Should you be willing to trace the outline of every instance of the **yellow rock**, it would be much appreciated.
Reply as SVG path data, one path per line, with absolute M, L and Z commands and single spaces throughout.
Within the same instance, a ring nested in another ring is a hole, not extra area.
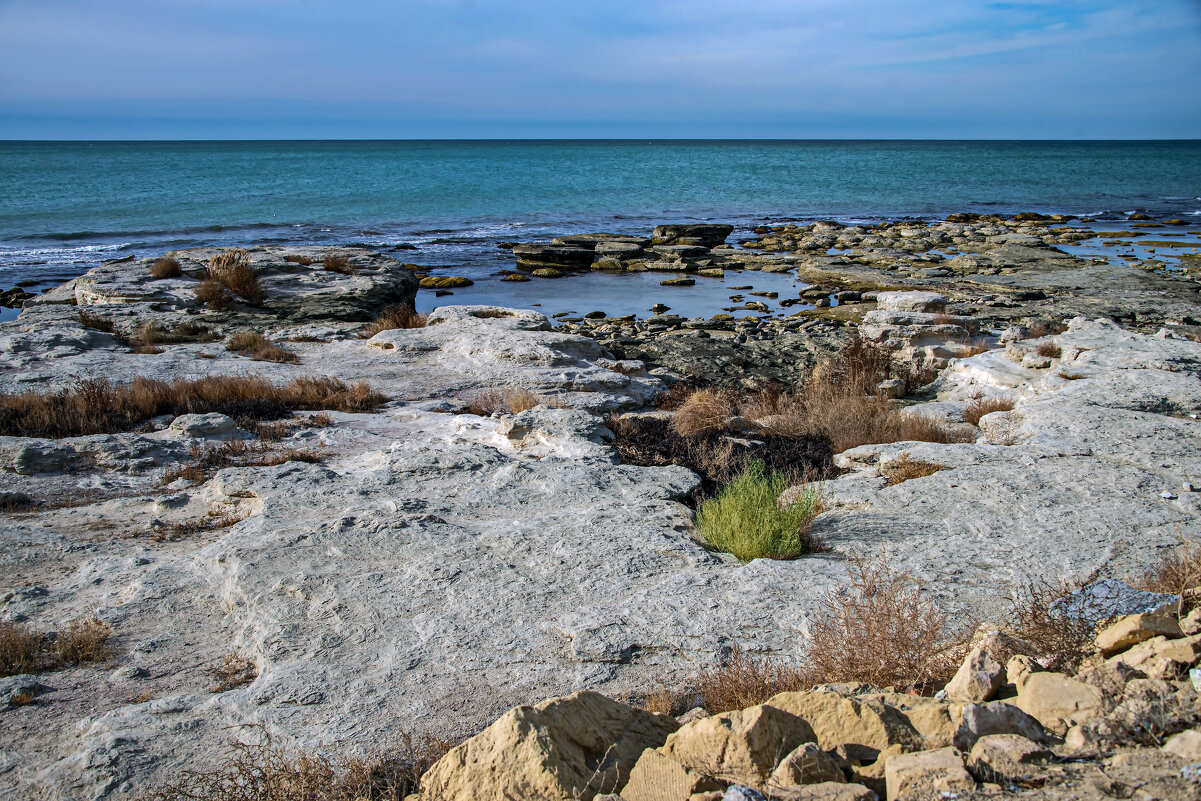
M 753 785 L 762 784 L 781 760 L 799 745 L 817 740 L 814 731 L 804 719 L 772 705 L 765 704 L 711 716 L 686 724 L 668 738 L 660 750 L 666 756 L 693 770 L 725 779 Z
M 723 790 L 723 785 L 711 776 L 691 770 L 654 749 L 646 749 L 631 772 L 628 781 L 620 793 L 624 801 L 685 801 L 695 794 Z
M 1160 636 L 1171 638 L 1178 638 L 1183 636 L 1179 623 L 1175 615 L 1166 610 L 1149 613 L 1130 615 L 1121 618 L 1098 634 L 1095 642 L 1102 654 L 1107 657 L 1125 651 L 1141 642 Z
M 1184 673 L 1201 658 L 1201 634 L 1175 639 L 1160 636 L 1144 641 L 1124 652 L 1110 658 L 1109 662 L 1121 662 L 1130 667 L 1140 671 L 1150 678 L 1174 678 Z
M 1059 673 L 1052 672 L 1030 673 L 1018 686 L 1018 695 L 1011 703 L 1037 720 L 1048 730 L 1063 735 L 1070 727 L 1103 715 L 1105 711 L 1102 691 L 1098 688 Z
M 956 749 L 950 747 L 941 749 L 893 756 L 888 762 L 886 770 L 887 801 L 909 797 L 936 798 L 949 793 L 969 792 L 975 789 L 975 782 L 964 767 L 962 757 Z
M 834 692 L 820 691 L 782 693 L 771 698 L 767 703 L 792 713 L 806 720 L 817 736 L 817 743 L 824 749 L 832 749 L 840 745 L 846 746 L 848 757 L 860 762 L 874 762 L 880 752 L 892 745 L 899 744 L 907 750 L 921 748 L 922 738 L 906 717 L 895 709 L 880 701 L 845 698 Z

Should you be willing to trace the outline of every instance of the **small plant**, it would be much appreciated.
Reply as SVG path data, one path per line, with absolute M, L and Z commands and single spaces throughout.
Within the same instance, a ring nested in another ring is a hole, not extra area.
M 787 483 L 783 474 L 767 472 L 763 461 L 754 460 L 748 463 L 743 473 L 724 487 L 716 497 L 702 504 L 697 513 L 696 524 L 703 540 L 709 547 L 732 554 L 744 562 L 759 558 L 792 559 L 814 549 L 815 544 L 809 534 L 809 525 L 820 509 L 820 496 L 816 489 L 810 487 L 801 493 L 795 502 L 783 507 L 778 501 Z
M 814 684 L 799 668 L 780 666 L 768 656 L 758 660 L 746 653 L 737 644 L 716 669 L 702 671 L 697 680 L 697 691 L 702 705 L 711 715 L 760 704 L 779 693 L 806 689 Z
M 411 307 L 404 305 L 394 305 L 386 308 L 370 323 L 363 330 L 360 335 L 363 338 L 370 338 L 384 330 L 422 328 L 426 326 L 429 314 L 419 314 Z
M 973 425 L 978 425 L 981 418 L 986 415 L 995 412 L 1013 410 L 1015 403 L 1011 399 L 996 397 L 979 398 L 966 405 L 963 414 L 964 420 Z
M 26 625 L 0 621 L 0 676 L 55 670 L 64 666 L 103 661 L 113 655 L 107 644 L 113 633 L 112 626 L 95 618 L 89 617 L 72 620 L 56 633 L 42 633 Z
M 728 398 L 724 393 L 709 389 L 701 389 L 693 392 L 675 411 L 672 417 L 672 428 L 681 436 L 692 437 L 715 433 L 723 431 L 733 410 Z
M 222 310 L 228 308 L 232 303 L 232 297 L 222 284 L 213 280 L 201 280 L 194 291 L 197 301 L 214 310 Z
M 235 249 L 213 256 L 208 266 L 208 274 L 210 279 L 218 283 L 231 293 L 240 297 L 252 306 L 262 306 L 264 299 L 264 294 L 260 283 L 251 266 L 250 257 L 246 251 Z
M 844 591 L 832 590 L 828 593 L 816 619 L 811 625 L 807 648 L 801 661 L 801 668 L 810 682 L 863 682 L 878 686 L 922 687 L 949 680 L 958 667 L 963 634 L 952 629 L 949 618 L 927 594 L 919 580 L 907 572 L 890 566 L 884 559 L 873 560 L 854 554 L 847 569 L 851 585 Z
M 290 254 L 285 256 L 285 261 L 302 266 L 310 266 L 315 263 L 314 259 L 305 255 L 295 254 Z
M 218 681 L 209 691 L 216 693 L 224 692 L 252 682 L 258 677 L 258 668 L 255 662 L 241 654 L 239 650 L 235 649 L 223 657 L 221 662 L 214 668 L 213 672 Z
M 55 641 L 54 650 L 57 661 L 63 664 L 76 665 L 89 662 L 99 662 L 108 659 L 112 653 L 107 644 L 114 631 L 109 624 L 92 617 L 75 619 L 69 622 L 66 627 L 58 632 Z
M 947 469 L 946 465 L 918 460 L 911 459 L 909 453 L 904 453 L 881 471 L 888 481 L 888 485 L 893 486 L 909 480 L 930 476 L 937 472 Z
M 1180 595 L 1184 600 L 1190 590 L 1201 587 L 1201 541 L 1181 538 L 1176 546 L 1162 554 L 1160 558 L 1148 568 L 1137 582 L 1137 586 L 1148 591 Z
M 168 256 L 163 256 L 156 260 L 151 266 L 149 270 L 151 278 L 157 280 L 180 277 L 182 273 L 181 263 L 175 258 Z
M 100 331 L 104 333 L 115 334 L 116 330 L 115 324 L 110 320 L 102 316 L 86 310 L 82 310 L 78 313 L 81 324 L 90 329 Z
M 162 348 L 157 346 L 161 338 L 160 328 L 153 322 L 148 322 L 139 327 L 132 343 L 132 352 L 140 354 L 156 354 L 164 352 Z
M 1052 670 L 1074 673 L 1084 659 L 1094 651 L 1095 622 L 1085 617 L 1071 615 L 1064 612 L 1059 602 L 1091 581 L 1091 577 L 1082 581 L 1026 577 L 1020 582 L 1014 592 L 1010 617 L 1014 634 L 1033 645 L 1045 666 Z
M 44 637 L 27 625 L 0 620 L 0 676 L 7 676 L 39 672 L 45 663 L 43 648 Z
M 282 363 L 296 363 L 300 360 L 295 353 L 276 345 L 260 333 L 251 331 L 241 331 L 231 336 L 225 345 L 228 351 L 241 353 L 255 360 Z
M 322 261 L 323 269 L 327 271 L 348 275 L 354 275 L 356 272 L 350 263 L 350 261 L 346 256 L 338 255 L 326 255 Z
M 1062 357 L 1062 349 L 1056 342 L 1041 342 L 1035 349 L 1036 354 L 1043 357 L 1058 359 Z
M 497 413 L 508 414 L 516 414 L 534 408 L 539 405 L 547 404 L 546 400 L 523 388 L 515 389 L 492 389 L 475 391 L 464 396 L 462 400 L 467 413 L 483 416 L 490 416 Z

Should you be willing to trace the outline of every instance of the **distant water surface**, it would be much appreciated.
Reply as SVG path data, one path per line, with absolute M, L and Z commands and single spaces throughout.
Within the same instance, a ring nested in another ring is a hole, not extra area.
M 865 221 L 902 217 L 937 218 L 954 211 L 1013 213 L 1026 210 L 1122 219 L 1131 211 L 1201 220 L 1201 141 L 1138 142 L 750 141 L 300 141 L 290 142 L 0 142 L 0 290 L 27 279 L 46 285 L 63 281 L 109 258 L 197 246 L 265 243 L 363 244 L 386 251 L 404 243 L 419 248 L 394 252 L 402 260 L 431 265 L 453 265 L 457 272 L 485 282 L 514 260 L 495 243 L 590 230 L 645 232 L 658 222 L 731 221 L 742 233 L 762 222 L 824 218 Z

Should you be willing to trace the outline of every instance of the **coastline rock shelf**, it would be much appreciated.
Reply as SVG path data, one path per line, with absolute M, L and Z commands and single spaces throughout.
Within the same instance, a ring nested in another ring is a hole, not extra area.
M 206 250 L 175 253 L 179 275 L 152 279 L 153 259 L 110 263 L 29 302 L 16 321 L 0 324 L 0 376 L 9 392 L 75 389 L 89 375 L 122 387 L 137 376 L 160 380 L 261 376 L 276 387 L 310 379 L 370 383 L 350 410 L 313 408 L 271 419 L 232 407 L 228 414 L 181 408 L 87 436 L 0 436 L 0 494 L 7 506 L 0 529 L 0 616 L 45 631 L 82 617 L 113 629 L 109 659 L 13 678 L 0 736 L 0 790 L 15 798 L 102 799 L 131 797 L 186 770 L 220 766 L 247 725 L 297 748 L 363 750 L 421 731 L 458 739 L 478 732 L 511 707 L 586 690 L 617 696 L 686 681 L 736 645 L 753 654 L 795 654 L 827 592 L 845 585 L 847 554 L 884 552 L 923 580 L 950 614 L 987 618 L 1029 570 L 1080 576 L 1100 567 L 1129 574 L 1184 537 L 1201 535 L 1201 428 L 1201 344 L 1170 334 L 1143 333 L 1083 315 L 1042 338 L 1002 337 L 989 306 L 956 293 L 888 295 L 915 286 L 882 287 L 845 323 L 913 358 L 943 360 L 942 376 L 906 410 L 961 426 L 974 441 L 943 445 L 908 442 L 854 448 L 835 457 L 846 473 L 823 483 L 824 507 L 813 528 L 832 549 L 792 561 L 740 561 L 701 546 L 686 499 L 701 479 L 683 466 L 637 467 L 619 461 L 602 414 L 644 409 L 678 376 L 627 357 L 637 348 L 556 328 L 539 312 L 485 306 L 444 306 L 415 327 L 364 328 L 379 311 L 412 302 L 418 279 L 401 263 L 366 250 L 270 247 L 233 255 Z M 694 247 L 720 251 L 729 226 L 660 227 L 647 244 L 611 239 L 554 244 L 612 258 L 632 244 L 660 260 L 707 270 Z M 668 768 L 641 752 L 650 739 L 669 735 L 663 756 L 675 759 L 687 750 L 676 724 L 596 704 L 597 721 L 627 734 L 635 774 Z M 1107 307 L 1114 299 L 1059 284 L 1090 287 L 1101 265 L 1054 264 L 987 277 L 1041 282 L 1064 298 L 1058 309 Z M 195 296 L 212 260 L 246 266 L 262 292 L 255 304 L 234 296 L 219 309 Z M 903 457 L 938 464 L 940 471 L 899 483 L 888 481 L 889 465 Z M 1126 302 L 1140 309 L 1161 283 L 1186 279 L 1140 272 L 1148 281 Z M 966 406 L 993 396 L 1013 406 L 967 422 Z M 971 357 L 961 347 L 978 326 L 987 348 Z M 1160 315 L 1186 305 L 1182 295 L 1160 299 Z M 244 349 L 238 335 L 257 334 L 266 342 Z

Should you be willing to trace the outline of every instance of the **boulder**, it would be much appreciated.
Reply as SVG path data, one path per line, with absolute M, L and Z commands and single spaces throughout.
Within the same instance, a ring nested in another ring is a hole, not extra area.
M 1174 678 L 1185 674 L 1201 657 L 1201 634 L 1174 639 L 1158 636 L 1144 641 L 1120 654 L 1110 657 L 1109 662 L 1120 662 L 1152 678 Z
M 815 743 L 805 743 L 790 752 L 771 774 L 768 783 L 772 788 L 784 788 L 800 785 L 828 782 L 844 782 L 846 777 L 838 762 Z
M 1201 762 L 1201 729 L 1194 728 L 1186 730 L 1170 737 L 1163 746 L 1162 751 L 1171 754 L 1192 763 Z
M 647 748 L 643 753 L 630 773 L 629 778 L 621 792 L 624 801 L 686 801 L 693 794 L 716 791 L 720 793 L 724 786 L 711 776 L 690 769 L 654 749 Z
M 1178 638 L 1184 636 L 1179 623 L 1174 613 L 1166 609 L 1161 611 L 1124 616 L 1098 634 L 1095 641 L 1098 649 L 1106 657 L 1122 652 L 1141 642 L 1160 636 L 1171 638 Z
M 790 788 L 773 789 L 771 797 L 774 801 L 877 801 L 878 796 L 874 791 L 860 784 L 837 782 L 822 782 Z
M 802 718 L 814 729 L 816 741 L 824 750 L 844 745 L 852 761 L 865 762 L 875 761 L 879 752 L 893 745 L 899 745 L 908 750 L 919 748 L 923 739 L 902 713 L 880 701 L 845 698 L 834 692 L 817 690 L 809 692 L 793 692 L 778 694 L 767 702 Z
M 1107 578 L 1095 581 L 1055 602 L 1051 608 L 1052 613 L 1096 623 L 1116 616 L 1154 612 L 1179 601 L 1179 596 L 1163 593 L 1155 593 L 1137 589 L 1117 579 Z
M 979 703 L 989 700 L 1005 682 L 1006 671 L 1004 666 L 991 656 L 983 646 L 978 646 L 972 649 L 952 679 L 945 688 L 949 700 L 967 703 Z
M 611 233 L 585 233 L 559 236 L 552 239 L 552 245 L 578 247 L 597 250 L 606 245 L 631 245 L 637 249 L 649 243 L 649 239 L 640 236 Z
M 722 244 L 733 230 L 733 226 L 726 224 L 685 224 L 681 225 L 659 225 L 653 230 L 652 243 L 656 245 L 679 244 L 689 244 L 712 248 Z
M 535 243 L 524 243 L 515 246 L 512 251 L 517 257 L 517 265 L 533 269 L 544 267 L 574 269 L 587 269 L 594 259 L 593 249 L 572 245 L 550 245 Z
M 878 310 L 905 312 L 922 312 L 939 313 L 945 311 L 947 300 L 946 296 L 935 292 L 913 291 L 897 291 L 895 292 L 880 292 L 877 296 L 877 306 Z
M 220 413 L 208 413 L 206 414 L 186 414 L 178 416 L 169 424 L 167 437 L 181 439 L 216 439 L 225 440 L 249 438 L 249 434 L 239 428 L 231 417 Z
M 962 756 L 955 748 L 948 748 L 898 755 L 889 760 L 885 776 L 888 801 L 909 797 L 938 797 L 950 793 L 968 792 L 975 789 L 975 782 L 964 767 Z
M 962 721 L 953 738 L 953 746 L 967 753 L 981 737 L 994 734 L 1015 734 L 1037 742 L 1045 741 L 1046 735 L 1039 721 L 1016 706 L 1002 702 L 994 702 L 987 704 L 969 704 L 964 708 Z
M 421 781 L 424 792 L 445 801 L 472 801 L 476 799 L 535 796 L 548 799 L 591 799 L 599 792 L 611 792 L 622 786 L 645 749 L 659 747 L 678 726 L 673 718 L 633 708 L 593 692 L 580 692 L 532 706 L 514 707 L 485 730 L 454 748 L 430 768 Z
M 1040 722 L 1046 729 L 1061 735 L 1072 726 L 1082 723 L 1104 714 L 1104 697 L 1100 689 L 1060 673 L 1050 672 L 1028 674 L 1017 687 L 1019 696 L 1013 701 L 1014 705 Z
M 1029 774 L 1054 756 L 1048 749 L 1022 736 L 1014 734 L 995 734 L 981 737 L 974 745 L 967 759 L 967 769 L 981 782 L 1009 783 Z
M 809 724 L 800 717 L 769 703 L 711 716 L 686 724 L 668 737 L 661 750 L 664 755 L 693 770 L 736 781 L 757 785 L 764 782 L 783 758 L 803 743 L 816 741 L 817 737 Z

